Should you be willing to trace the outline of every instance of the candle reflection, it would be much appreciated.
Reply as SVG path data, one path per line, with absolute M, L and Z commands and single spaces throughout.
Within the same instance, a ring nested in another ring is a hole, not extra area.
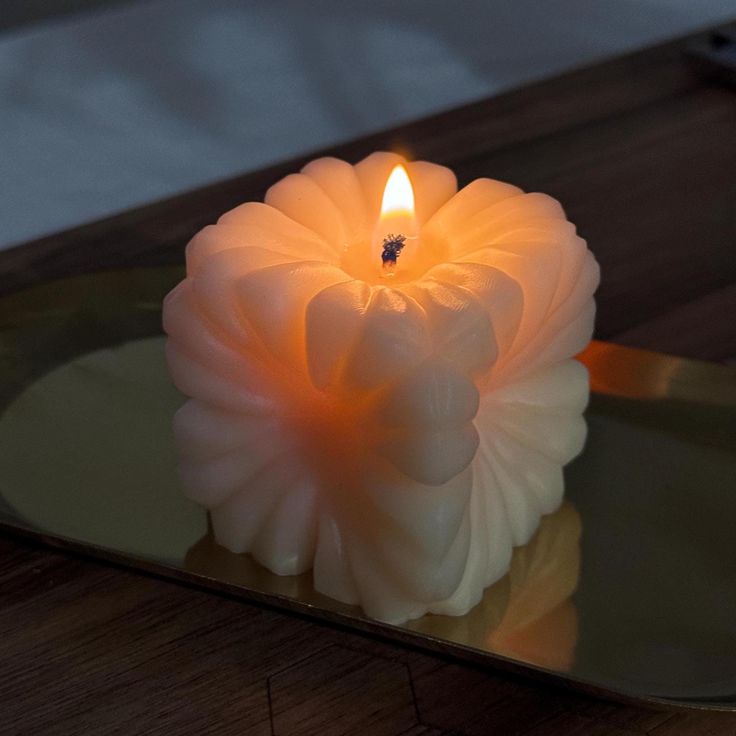
M 581 519 L 574 506 L 566 502 L 555 514 L 546 518 L 529 544 L 515 550 L 508 578 L 510 582 L 509 601 L 500 624 L 489 635 L 487 642 L 491 650 L 509 657 L 533 663 L 554 670 L 567 671 L 572 667 L 578 635 L 578 622 L 577 609 L 572 597 L 577 588 L 580 574 L 580 551 Z
M 571 503 L 566 502 L 554 513 L 544 518 L 537 532 L 527 545 L 515 549 L 508 574 L 486 591 L 480 603 L 463 617 L 429 615 L 407 624 L 407 628 L 430 636 L 458 641 L 468 646 L 558 671 L 569 671 L 573 664 L 578 635 L 577 609 L 573 597 L 578 585 L 580 573 L 580 539 L 582 526 L 579 514 Z

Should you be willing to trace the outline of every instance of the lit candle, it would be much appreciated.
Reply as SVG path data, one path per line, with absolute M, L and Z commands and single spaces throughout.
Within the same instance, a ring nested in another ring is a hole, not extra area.
M 527 543 L 543 516 L 558 508 L 563 494 L 562 467 L 583 448 L 588 383 L 586 369 L 571 357 L 584 348 L 592 333 L 598 266 L 555 199 L 488 179 L 478 179 L 458 192 L 453 172 L 444 167 L 377 152 L 354 166 L 335 159 L 320 159 L 272 186 L 263 203 L 242 204 L 199 233 L 187 247 L 187 278 L 168 295 L 164 307 L 168 362 L 175 385 L 190 398 L 174 419 L 185 493 L 209 509 L 216 539 L 231 551 L 248 553 L 278 575 L 313 570 L 316 589 L 345 603 L 360 604 L 369 616 L 395 622 L 432 612 L 462 615 L 480 600 L 483 590 L 507 572 L 513 547 Z

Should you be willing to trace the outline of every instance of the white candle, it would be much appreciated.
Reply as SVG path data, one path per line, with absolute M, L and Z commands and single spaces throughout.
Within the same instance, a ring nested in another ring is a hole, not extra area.
M 431 612 L 461 615 L 478 602 L 485 588 L 507 572 L 513 546 L 527 543 L 543 516 L 559 507 L 563 494 L 562 466 L 580 451 L 586 434 L 582 413 L 588 397 L 587 372 L 572 357 L 586 345 L 592 333 L 598 266 L 554 199 L 483 178 L 458 191 L 451 170 L 426 162 L 407 162 L 395 154 L 376 153 L 353 166 L 336 159 L 320 159 L 271 187 L 263 204 L 247 202 L 196 235 L 187 248 L 187 277 L 166 299 L 164 315 L 170 371 L 178 388 L 191 398 L 174 419 L 186 494 L 210 509 L 216 540 L 234 552 L 248 552 L 276 574 L 297 574 L 313 568 L 316 589 L 386 621 L 401 621 Z M 383 193 L 391 179 L 412 186 L 386 208 Z

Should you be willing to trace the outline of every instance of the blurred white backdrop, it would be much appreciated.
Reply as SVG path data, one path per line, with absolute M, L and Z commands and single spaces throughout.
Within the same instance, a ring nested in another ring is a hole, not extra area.
M 429 0 L 275 0 L 259 2 L 232 0 L 156 0 L 73 16 L 2 33 L 0 43 L 0 248 L 322 146 L 434 112 L 736 16 L 736 0 L 542 0 L 434 2 Z

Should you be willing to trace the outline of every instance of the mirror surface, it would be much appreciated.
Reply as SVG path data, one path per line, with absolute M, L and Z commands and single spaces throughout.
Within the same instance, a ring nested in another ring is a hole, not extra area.
M 160 325 L 161 298 L 182 276 L 180 269 L 161 268 L 93 274 L 44 285 L 0 299 L 0 526 L 58 539 L 99 556 L 112 550 L 130 564 L 334 621 L 478 659 L 500 657 L 618 693 L 702 705 L 736 706 L 736 371 L 595 342 L 582 358 L 590 369 L 594 392 L 588 412 L 589 437 L 585 452 L 566 469 L 567 500 L 558 512 L 547 517 L 531 542 L 515 552 L 510 573 L 486 591 L 483 601 L 464 617 L 427 616 L 397 628 L 368 621 L 360 611 L 315 593 L 309 574 L 278 578 L 245 556 L 234 555 L 212 541 L 205 512 L 182 497 L 176 473 L 170 418 L 183 400 L 167 378 Z

